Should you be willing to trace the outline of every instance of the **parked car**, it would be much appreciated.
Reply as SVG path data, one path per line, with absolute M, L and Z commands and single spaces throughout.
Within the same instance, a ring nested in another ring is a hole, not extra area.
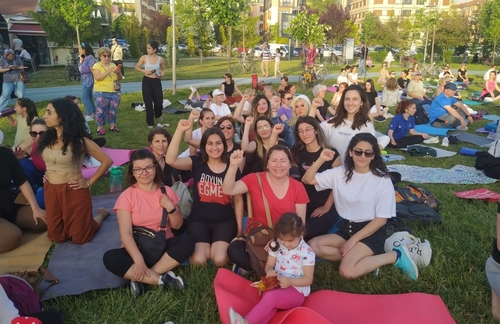
M 215 44 L 209 51 L 211 54 L 222 53 L 224 52 L 224 48 L 223 46 L 219 44 Z
M 262 53 L 262 48 L 260 46 L 256 46 L 253 48 L 254 56 L 255 57 L 260 57 Z
M 343 55 L 342 51 L 342 47 L 340 46 L 336 46 L 332 49 L 331 47 L 327 46 L 326 46 L 323 53 L 324 57 L 330 57 L 332 53 L 333 53 L 338 56 L 342 56 Z
M 185 44 L 178 44 L 178 50 L 187 50 L 188 48 L 189 47 Z

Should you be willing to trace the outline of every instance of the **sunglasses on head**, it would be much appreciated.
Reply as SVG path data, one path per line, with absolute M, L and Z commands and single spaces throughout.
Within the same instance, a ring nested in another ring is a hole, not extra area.
M 231 125 L 221 125 L 218 127 L 222 130 L 228 129 L 226 130 L 232 130 L 233 128 L 233 126 Z
M 370 158 L 374 156 L 375 154 L 375 152 L 373 151 L 365 151 L 358 149 L 353 149 L 353 151 L 354 155 L 359 157 L 363 155 L 364 154 L 366 158 Z
M 33 131 L 30 131 L 29 134 L 32 138 L 36 138 L 38 135 L 41 136 L 46 132 L 44 131 L 37 132 Z

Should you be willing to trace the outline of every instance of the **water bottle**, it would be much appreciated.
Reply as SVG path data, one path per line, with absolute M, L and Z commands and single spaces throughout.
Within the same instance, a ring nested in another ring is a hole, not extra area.
M 123 167 L 112 166 L 110 173 L 110 192 L 117 192 L 122 190 L 123 171 Z
M 2 110 L 0 113 L 0 117 L 4 117 L 14 114 L 16 112 L 14 108 L 9 108 Z

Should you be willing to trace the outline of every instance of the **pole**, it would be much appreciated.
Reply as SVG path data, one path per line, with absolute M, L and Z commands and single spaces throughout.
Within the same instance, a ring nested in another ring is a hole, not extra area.
M 172 63 L 172 95 L 176 95 L 176 53 L 177 47 L 176 43 L 175 22 L 175 1 L 172 1 Z
M 434 61 L 434 51 L 435 37 L 436 31 L 436 27 L 434 24 L 433 29 L 433 33 L 432 42 L 431 53 L 430 64 L 432 65 Z
M 426 36 L 424 52 L 423 63 L 427 62 L 426 61 L 427 52 L 428 42 L 429 30 L 427 26 L 426 31 Z

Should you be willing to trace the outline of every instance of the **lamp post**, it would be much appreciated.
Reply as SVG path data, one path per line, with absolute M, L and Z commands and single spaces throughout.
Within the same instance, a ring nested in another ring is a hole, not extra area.
M 172 95 L 176 95 L 176 52 L 177 48 L 176 43 L 175 22 L 175 0 L 171 0 L 172 2 L 172 54 L 172 63 L 171 61 L 172 67 Z

